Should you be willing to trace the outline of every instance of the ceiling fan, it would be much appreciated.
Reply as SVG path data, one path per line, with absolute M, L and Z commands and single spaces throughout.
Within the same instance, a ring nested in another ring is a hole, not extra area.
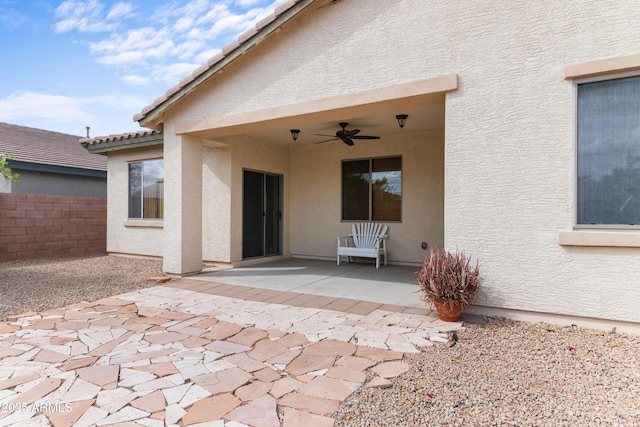
M 357 129 L 347 130 L 348 123 L 344 122 L 338 124 L 343 128 L 335 133 L 335 138 L 333 135 L 315 134 L 313 135 L 331 137 L 333 138 L 322 141 L 316 142 L 316 144 L 332 141 L 340 139 L 346 144 L 350 146 L 354 145 L 353 139 L 380 139 L 380 136 L 358 135 L 361 130 Z

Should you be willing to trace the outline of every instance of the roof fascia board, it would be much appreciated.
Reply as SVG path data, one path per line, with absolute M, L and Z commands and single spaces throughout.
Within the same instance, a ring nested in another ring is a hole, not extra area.
M 48 173 L 93 177 L 106 178 L 108 172 L 104 171 L 87 169 L 75 168 L 61 166 L 42 164 L 32 163 L 17 161 L 9 161 L 7 166 L 11 169 L 30 171 Z
M 94 154 L 104 154 L 109 152 L 147 147 L 159 145 L 163 145 L 163 133 L 157 133 L 157 134 L 132 138 L 126 138 L 118 140 L 110 140 L 93 144 L 87 144 L 85 147 L 88 151 Z
M 160 102 L 143 116 L 138 122 L 143 127 L 148 127 L 152 128 L 156 127 L 158 122 L 162 122 L 157 119 L 175 103 L 193 91 L 202 83 L 225 68 L 231 63 L 272 34 L 303 10 L 317 0 L 301 0 L 293 6 L 289 8 L 279 16 L 272 22 L 267 25 L 253 36 L 241 43 L 234 49 L 225 56 L 178 90 L 170 95 L 166 93 L 166 99 Z M 197 69 L 193 74 L 197 74 Z

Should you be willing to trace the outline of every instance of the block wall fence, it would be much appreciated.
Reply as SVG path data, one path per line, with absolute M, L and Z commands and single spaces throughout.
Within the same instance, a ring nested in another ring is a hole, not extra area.
M 0 262 L 41 258 L 51 258 L 93 256 L 106 254 L 106 198 L 48 195 L 2 193 L 0 197 Z

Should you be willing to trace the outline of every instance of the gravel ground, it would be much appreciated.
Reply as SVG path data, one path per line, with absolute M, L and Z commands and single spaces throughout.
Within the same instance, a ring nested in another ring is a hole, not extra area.
M 0 263 L 0 320 L 7 320 L 8 316 L 20 314 L 31 311 L 37 312 L 61 307 L 83 301 L 92 301 L 141 288 L 153 286 L 158 283 L 146 281 L 148 277 L 162 276 L 162 261 L 156 260 L 110 256 L 64 259 L 19 261 Z
M 361 389 L 351 396 L 334 416 L 337 426 L 616 426 L 640 426 L 640 336 L 598 331 L 571 326 L 563 327 L 540 323 L 513 322 L 502 319 L 490 319 L 487 325 L 467 325 L 458 334 L 459 342 L 453 346 L 438 343 L 419 354 L 406 357 L 411 369 L 393 381 L 390 389 Z
M 563 327 L 540 323 L 513 322 L 502 319 L 490 319 L 487 325 L 466 324 L 458 334 L 459 342 L 454 346 L 438 343 L 419 354 L 406 356 L 405 360 L 410 366 L 409 371 L 392 381 L 391 387 L 382 389 L 360 388 L 332 416 L 336 421 L 335 427 L 358 426 L 384 427 L 421 426 L 640 426 L 640 336 L 574 327 Z M 161 275 L 161 261 L 144 259 L 103 256 L 90 258 L 28 261 L 0 263 L 0 321 L 12 315 L 61 307 L 81 301 L 90 301 L 156 285 L 147 278 Z

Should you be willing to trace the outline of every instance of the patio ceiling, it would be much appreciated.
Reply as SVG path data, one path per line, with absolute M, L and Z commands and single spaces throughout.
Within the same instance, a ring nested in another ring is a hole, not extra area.
M 238 136 L 248 136 L 266 142 L 289 145 L 296 144 L 311 144 L 331 138 L 313 135 L 320 134 L 333 136 L 340 129 L 339 122 L 349 122 L 347 129 L 361 129 L 361 135 L 377 135 L 382 137 L 396 135 L 401 132 L 407 133 L 422 132 L 444 128 L 445 104 L 446 92 L 457 90 L 457 74 L 451 73 L 445 75 L 399 85 L 342 95 L 295 104 L 285 105 L 247 112 L 214 117 L 193 122 L 178 123 L 175 127 L 175 133 L 201 138 L 211 144 L 224 143 Z M 409 114 L 405 129 L 399 129 L 396 114 Z M 300 138 L 294 144 L 289 129 L 300 129 Z
M 443 104 L 436 104 L 417 109 L 401 109 L 379 114 L 364 116 L 346 116 L 340 119 L 304 124 L 297 124 L 295 118 L 291 118 L 290 125 L 275 129 L 249 133 L 252 138 L 271 143 L 288 145 L 313 144 L 330 139 L 330 137 L 319 136 L 315 134 L 328 135 L 334 135 L 340 128 L 339 123 L 343 121 L 349 123 L 347 129 L 361 129 L 360 134 L 381 136 L 381 140 L 399 133 L 415 133 L 435 130 L 444 128 L 445 109 Z M 404 129 L 400 128 L 395 117 L 398 114 L 409 114 Z M 299 129 L 300 133 L 297 142 L 292 140 L 290 129 Z

